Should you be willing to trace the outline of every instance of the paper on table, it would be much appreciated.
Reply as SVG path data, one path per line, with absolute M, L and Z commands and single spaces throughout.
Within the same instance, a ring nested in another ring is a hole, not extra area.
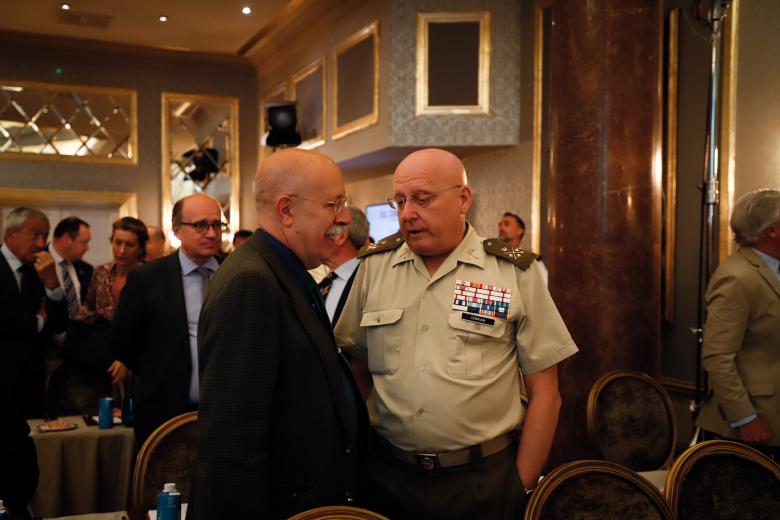
M 115 417 L 117 416 L 113 417 L 113 424 L 116 425 L 121 425 L 122 421 L 121 417 Z M 93 420 L 94 420 L 96 424 L 99 424 L 99 417 L 97 416 L 91 416 Z

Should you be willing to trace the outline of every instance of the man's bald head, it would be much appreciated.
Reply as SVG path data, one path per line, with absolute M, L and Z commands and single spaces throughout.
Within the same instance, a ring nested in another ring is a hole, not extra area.
M 338 169 L 338 165 L 330 158 L 324 155 L 311 151 L 294 148 L 290 148 L 276 152 L 262 162 L 254 178 L 253 191 L 258 212 L 268 211 L 272 209 L 277 198 L 282 194 L 299 193 L 305 187 L 317 184 L 319 172 L 323 172 L 334 168 Z
M 448 186 L 459 185 L 467 186 L 468 184 L 465 168 L 457 156 L 445 150 L 434 148 L 429 148 L 413 152 L 401 161 L 395 171 L 394 177 L 407 178 L 411 176 L 425 176 L 432 180 L 435 179 Z

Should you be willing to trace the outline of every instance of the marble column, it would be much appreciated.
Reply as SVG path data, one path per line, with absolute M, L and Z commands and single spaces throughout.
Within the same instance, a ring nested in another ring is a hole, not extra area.
M 618 369 L 635 369 L 657 376 L 659 362 L 661 205 L 663 3 L 656 0 L 551 0 L 552 18 L 549 59 L 549 126 L 550 136 L 548 243 L 546 260 L 550 273 L 550 290 L 581 352 L 561 365 L 559 374 L 563 403 L 551 464 L 591 456 L 586 429 L 587 394 L 594 381 L 605 372 Z

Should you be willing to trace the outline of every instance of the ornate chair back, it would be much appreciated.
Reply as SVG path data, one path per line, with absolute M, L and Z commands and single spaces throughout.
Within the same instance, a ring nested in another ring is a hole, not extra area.
M 565 464 L 557 468 L 544 477 L 532 494 L 526 509 L 525 520 L 588 520 L 592 519 L 609 520 L 671 520 L 675 517 L 664 497 L 651 483 L 627 468 L 610 462 L 591 460 L 583 460 Z
M 589 394 L 587 416 L 588 431 L 591 443 L 597 455 L 605 460 L 620 464 L 636 471 L 649 471 L 664 468 L 669 464 L 674 454 L 676 439 L 676 426 L 670 397 L 664 388 L 650 376 L 640 372 L 624 370 L 610 372 L 600 377 L 594 384 Z
M 181 495 L 182 502 L 189 502 L 191 479 L 191 472 L 194 466 L 198 412 L 189 412 L 168 420 L 155 430 L 144 443 L 137 456 L 132 485 L 132 509 L 137 510 L 144 510 L 156 509 L 157 494 L 166 482 L 175 482 Z
M 780 466 L 760 452 L 740 443 L 724 440 L 715 440 L 696 444 L 687 450 L 674 462 L 667 477 L 664 492 L 672 508 L 680 519 L 713 519 L 722 520 L 767 519 L 780 517 Z
M 71 361 L 58 360 L 51 369 L 46 380 L 45 395 L 47 417 L 57 417 L 82 414 L 97 415 L 98 411 L 100 398 L 104 396 L 112 396 L 112 388 L 110 378 L 103 372 L 83 367 Z M 121 403 L 114 403 L 118 407 Z
M 326 506 L 305 511 L 291 517 L 287 520 L 390 520 L 385 517 L 374 512 L 365 509 L 347 506 Z

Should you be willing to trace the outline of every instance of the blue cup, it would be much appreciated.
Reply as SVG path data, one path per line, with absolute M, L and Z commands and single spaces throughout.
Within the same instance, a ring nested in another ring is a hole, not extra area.
M 105 397 L 100 399 L 99 408 L 99 429 L 111 429 L 113 426 L 113 399 L 109 397 Z
M 128 396 L 125 400 L 124 405 L 122 409 L 122 421 L 125 426 L 130 427 L 134 426 L 134 397 Z

